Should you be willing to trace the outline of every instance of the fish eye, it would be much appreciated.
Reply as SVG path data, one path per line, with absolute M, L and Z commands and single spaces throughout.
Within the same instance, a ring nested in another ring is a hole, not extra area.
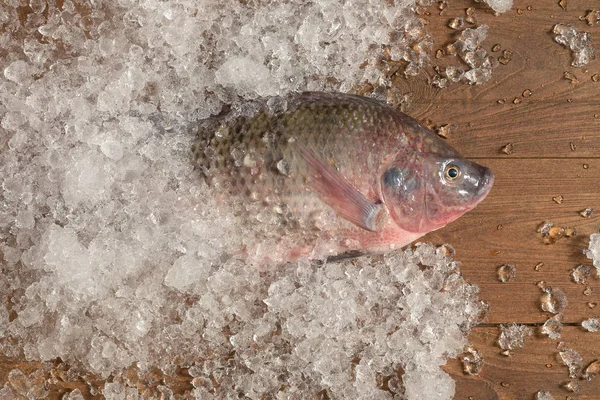
M 459 167 L 453 164 L 450 164 L 445 167 L 445 178 L 450 181 L 452 181 L 458 178 L 460 174 L 460 170 Z

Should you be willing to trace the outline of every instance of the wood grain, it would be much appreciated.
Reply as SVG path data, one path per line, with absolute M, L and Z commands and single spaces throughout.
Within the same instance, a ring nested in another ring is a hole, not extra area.
M 550 392 L 557 399 L 564 399 L 570 395 L 572 399 L 583 400 L 597 400 L 600 395 L 598 381 L 575 380 L 580 384 L 580 391 L 574 394 L 565 389 L 563 385 L 570 381 L 567 367 L 560 359 L 557 348 L 558 341 L 539 334 L 538 329 L 534 329 L 534 334 L 526 339 L 525 347 L 515 350 L 513 355 L 509 357 L 500 354 L 500 350 L 495 344 L 498 337 L 498 330 L 494 327 L 477 327 L 470 336 L 471 342 L 483 355 L 485 364 L 479 376 L 467 376 L 462 371 L 462 363 L 458 360 L 450 360 L 444 368 L 457 382 L 455 399 L 492 400 L 532 399 L 538 390 Z M 583 354 L 583 367 L 600 357 L 600 348 L 590 346 L 589 334 L 579 327 L 564 327 L 561 340 L 567 342 L 569 347 Z
M 598 35 L 600 26 L 590 27 L 577 19 L 594 6 L 591 2 L 569 0 L 565 11 L 554 1 L 516 1 L 511 11 L 495 17 L 485 5 L 462 1 L 453 1 L 443 17 L 436 8 L 431 8 L 430 27 L 438 48 L 456 39 L 456 33 L 445 27 L 450 17 L 463 16 L 466 7 L 475 7 L 478 22 L 489 25 L 488 38 L 481 46 L 490 53 L 495 44 L 513 52 L 512 61 L 496 68 L 491 81 L 479 86 L 457 85 L 435 92 L 433 99 L 419 98 L 411 106 L 417 118 L 438 125 L 451 123 L 459 126 L 447 140 L 462 153 L 491 168 L 496 176 L 495 186 L 488 198 L 475 210 L 439 231 L 427 235 L 424 239 L 436 243 L 448 242 L 454 246 L 466 280 L 479 286 L 481 297 L 492 305 L 486 324 L 473 330 L 469 339 L 485 356 L 485 365 L 481 374 L 475 377 L 464 375 L 460 360 L 451 360 L 445 368 L 456 379 L 456 399 L 533 399 L 538 390 L 550 391 L 556 399 L 600 399 L 600 379 L 581 381 L 581 392 L 571 394 L 563 387 L 569 380 L 567 369 L 558 358 L 557 341 L 539 333 L 539 327 L 550 315 L 539 308 L 541 291 L 535 284 L 541 280 L 566 292 L 569 303 L 564 316 L 565 327 L 560 339 L 583 356 L 585 365 L 600 357 L 600 334 L 587 332 L 579 326 L 582 320 L 600 315 L 600 306 L 591 309 L 588 303 L 600 303 L 600 280 L 594 276 L 586 286 L 574 283 L 569 273 L 574 266 L 591 263 L 581 252 L 587 247 L 589 235 L 600 230 L 600 214 L 585 220 L 577 212 L 586 207 L 600 209 L 600 82 L 594 82 L 590 76 L 600 72 L 600 60 L 596 59 L 584 68 L 572 68 L 570 50 L 555 43 L 551 31 L 554 24 L 561 22 L 573 23 L 578 29 Z M 537 331 L 512 357 L 502 356 L 496 342 L 499 332 L 498 325 L 512 322 L 527 324 Z M 544 244 L 536 227 L 545 220 L 576 228 L 577 236 L 549 245 Z M 517 276 L 508 283 L 500 283 L 495 269 L 506 262 L 517 266 Z M 457 63 L 447 56 L 433 62 L 443 66 Z M 564 71 L 572 72 L 579 80 L 574 84 L 564 78 Z M 508 143 L 513 144 L 513 154 L 507 155 L 499 150 Z M 562 204 L 555 203 L 552 198 L 559 195 L 564 197 Z M 533 91 L 529 98 L 522 95 L 526 89 Z M 591 288 L 591 294 L 584 295 L 585 288 Z
M 478 24 L 489 25 L 488 37 L 481 46 L 497 59 L 503 52 L 491 52 L 492 47 L 497 44 L 513 53 L 511 61 L 506 65 L 499 65 L 495 70 L 491 81 L 483 85 L 455 84 L 447 89 L 437 89 L 429 96 L 414 83 L 416 97 L 408 111 L 421 120 L 430 120 L 437 125 L 452 123 L 458 125 L 457 131 L 449 138 L 449 142 L 461 150 L 464 155 L 471 157 L 496 157 L 501 155 L 499 149 L 508 143 L 514 143 L 514 157 L 540 158 L 551 157 L 588 158 L 600 155 L 600 82 L 593 82 L 591 77 L 600 71 L 600 59 L 593 60 L 585 69 L 571 67 L 571 55 L 568 49 L 554 42 L 551 32 L 554 25 L 560 22 L 573 23 L 578 29 L 598 34 L 600 30 L 598 26 L 591 27 L 577 19 L 593 7 L 593 1 L 569 1 L 567 12 L 554 1 L 516 1 L 512 11 L 495 17 L 486 5 L 463 1 L 452 1 L 441 17 L 436 7 L 430 7 L 431 16 L 426 17 L 435 43 L 433 52 L 458 38 L 459 34 L 446 26 L 452 17 L 465 16 L 466 7 L 474 7 Z M 456 57 L 446 56 L 437 60 L 432 53 L 432 63 L 442 67 L 461 64 Z M 578 83 L 574 84 L 563 77 L 566 70 L 578 77 Z M 526 89 L 533 91 L 531 97 L 522 97 Z M 577 146 L 575 152 L 570 149 L 571 141 Z M 512 104 L 515 98 L 521 99 L 521 104 Z M 498 104 L 498 100 L 506 100 L 505 104 Z M 516 10 L 522 10 L 521 16 Z

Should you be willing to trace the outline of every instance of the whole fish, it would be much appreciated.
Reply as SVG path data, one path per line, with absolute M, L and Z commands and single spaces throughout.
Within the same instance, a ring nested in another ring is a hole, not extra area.
M 493 184 L 493 173 L 487 168 L 462 158 L 459 153 L 435 134 L 401 112 L 377 101 L 358 96 L 335 93 L 308 92 L 279 98 L 278 107 L 259 106 L 251 115 L 210 119 L 199 128 L 193 151 L 194 162 L 206 181 L 252 230 L 256 247 L 263 250 L 247 248 L 244 252 L 256 262 L 271 261 L 280 262 L 293 260 L 304 254 L 312 258 L 320 258 L 346 252 L 380 252 L 405 246 L 428 232 L 441 228 L 473 208 L 485 198 Z

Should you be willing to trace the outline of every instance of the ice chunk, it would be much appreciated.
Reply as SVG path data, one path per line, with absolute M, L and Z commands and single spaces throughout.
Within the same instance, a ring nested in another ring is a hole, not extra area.
M 26 83 L 32 79 L 33 71 L 30 67 L 29 64 L 24 61 L 15 61 L 10 64 L 4 69 L 4 76 L 8 79 L 16 83 L 22 84 Z
M 459 127 L 455 124 L 445 124 L 436 128 L 436 132 L 439 136 L 443 138 L 446 138 Z
M 595 9 L 594 9 L 587 11 L 586 15 L 581 19 L 585 20 L 588 25 L 592 26 L 600 22 L 600 11 Z
M 586 32 L 579 32 L 572 24 L 560 23 L 554 26 L 553 30 L 556 42 L 563 45 L 571 50 L 573 54 L 573 60 L 571 65 L 575 67 L 581 67 L 587 65 L 591 60 L 595 58 L 595 51 L 591 44 L 591 35 Z
M 480 85 L 490 80 L 492 76 L 491 70 L 482 68 L 474 68 L 467 71 L 464 76 L 470 84 L 476 85 Z
M 472 68 L 474 69 L 478 68 L 482 66 L 486 60 L 487 53 L 483 49 L 478 49 L 478 50 L 466 52 L 463 58 L 466 63 Z
M 569 370 L 569 376 L 572 378 L 576 378 L 581 371 L 582 367 L 582 358 L 580 354 L 574 350 L 566 346 L 564 342 L 560 342 L 558 345 L 559 354 L 564 363 L 568 366 Z
M 485 0 L 485 1 L 495 12 L 499 13 L 503 13 L 511 9 L 513 4 L 513 0 Z
M 590 380 L 595 377 L 595 376 L 600 374 L 600 360 L 595 360 L 588 365 L 585 370 L 584 377 L 585 379 Z
M 465 72 L 464 69 L 457 67 L 451 66 L 447 66 L 445 71 L 446 75 L 451 82 L 456 82 L 460 81 L 463 77 Z
M 7 112 L 1 120 L 0 125 L 5 129 L 11 131 L 16 131 L 20 127 L 27 123 L 27 118 L 20 112 Z M 18 147 L 14 145 L 14 142 L 9 142 L 11 148 L 15 148 Z
M 563 326 L 559 319 L 559 316 L 555 316 L 548 319 L 541 328 L 541 333 L 547 335 L 552 339 L 556 339 L 560 338 Z
M 590 237 L 588 249 L 584 251 L 584 252 L 588 258 L 593 260 L 593 264 L 597 271 L 597 276 L 600 276 L 600 234 L 596 233 L 592 233 Z
M 587 319 L 582 322 L 582 327 L 586 329 L 587 331 L 592 332 L 596 332 L 600 331 L 600 318 L 591 318 Z
M 470 84 L 482 84 L 486 82 L 490 79 L 492 75 L 491 68 L 483 67 L 479 68 L 474 68 L 466 72 L 465 73 L 464 77 L 468 80 Z
M 8 381 L 14 390 L 15 390 L 21 395 L 30 399 L 41 399 L 46 398 L 49 392 L 47 391 L 43 370 L 38 370 L 33 372 L 28 376 L 18 369 L 14 369 L 9 372 L 8 377 Z
M 525 343 L 525 337 L 533 334 L 533 330 L 529 327 L 525 325 L 520 325 L 513 323 L 508 325 L 500 324 L 500 334 L 498 338 L 497 342 L 501 349 L 506 350 L 514 350 L 523 347 Z
M 122 145 L 118 142 L 113 140 L 107 140 L 100 145 L 100 149 L 104 155 L 114 160 L 120 160 L 123 156 L 123 149 Z
M 225 62 L 215 73 L 216 82 L 226 87 L 237 87 L 240 93 L 251 98 L 258 96 L 271 96 L 277 94 L 277 90 L 271 78 L 269 71 L 265 65 L 249 57 L 232 57 Z
M 574 282 L 580 284 L 586 284 L 591 274 L 592 270 L 590 266 L 584 265 L 580 265 L 572 269 L 571 275 L 573 279 Z
M 437 75 L 432 80 L 431 84 L 436 87 L 441 88 L 447 88 L 449 83 L 447 78 L 442 78 L 441 76 Z
M 164 285 L 183 291 L 199 283 L 205 282 L 208 277 L 210 271 L 211 265 L 210 261 L 203 260 L 187 255 L 183 255 L 175 261 L 172 268 L 167 273 L 164 280 Z
M 548 234 L 550 231 L 550 230 L 554 225 L 555 224 L 551 221 L 543 221 L 537 228 L 537 232 L 542 234 L 543 236 Z
M 453 29 L 456 30 L 460 30 L 464 28 L 465 24 L 465 22 L 463 18 L 459 17 L 455 18 L 453 18 L 453 19 L 449 21 L 448 26 Z
M 515 277 L 516 277 L 516 266 L 510 264 L 506 264 L 499 267 L 498 267 L 497 271 L 498 277 L 499 280 L 504 283 L 508 282 Z
M 572 380 L 564 384 L 565 390 L 566 389 L 571 392 L 578 392 L 580 388 L 578 381 Z
M 555 400 L 551 393 L 543 391 L 539 391 L 536 393 L 535 400 Z
M 75 231 L 70 228 L 62 228 L 58 226 L 54 226 L 48 229 L 46 238 L 47 251 L 44 257 L 44 269 L 49 272 L 53 272 L 60 285 L 68 288 L 81 294 L 96 295 L 102 286 L 97 284 L 96 278 L 98 271 L 91 258 L 88 249 L 85 248 L 79 240 Z
M 62 190 L 62 194 L 66 204 L 71 207 L 75 207 L 82 203 L 95 203 L 106 198 L 108 190 L 111 184 L 111 177 L 104 168 L 105 162 L 99 154 L 92 152 L 83 151 L 74 154 L 73 158 L 67 167 Z
M 568 302 L 566 295 L 562 290 L 558 288 L 549 287 L 545 287 L 542 289 L 544 293 L 543 293 L 540 299 L 541 305 L 541 310 L 555 314 L 560 314 L 567 308 Z
M 473 375 L 479 375 L 483 367 L 484 361 L 483 357 L 473 346 L 468 346 L 466 349 L 466 353 L 462 359 L 463 366 L 463 370 L 466 374 Z
M 459 41 L 455 43 L 456 47 L 465 52 L 471 52 L 476 50 L 482 43 L 486 39 L 488 31 L 488 27 L 485 23 L 476 28 L 467 28 L 462 32 L 461 37 Z
M 453 82 L 458 80 L 464 76 L 470 84 L 482 84 L 491 78 L 493 68 L 497 67 L 498 63 L 493 57 L 487 55 L 486 51 L 479 46 L 487 36 L 488 26 L 484 24 L 476 28 L 469 28 L 464 30 L 458 40 L 449 46 L 449 53 L 458 55 L 468 64 L 471 69 L 465 72 L 458 68 L 450 66 L 445 69 L 449 80 Z
M 80 389 L 77 388 L 68 393 L 68 395 L 63 396 L 63 400 L 85 400 L 85 398 L 81 392 Z

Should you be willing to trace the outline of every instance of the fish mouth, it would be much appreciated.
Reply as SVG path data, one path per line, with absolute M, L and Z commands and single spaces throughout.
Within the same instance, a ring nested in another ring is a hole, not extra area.
M 483 177 L 478 183 L 476 190 L 477 196 L 479 199 L 479 201 L 483 200 L 489 193 L 494 184 L 495 178 L 493 173 L 490 169 L 486 167 L 482 167 L 483 171 L 482 175 Z

